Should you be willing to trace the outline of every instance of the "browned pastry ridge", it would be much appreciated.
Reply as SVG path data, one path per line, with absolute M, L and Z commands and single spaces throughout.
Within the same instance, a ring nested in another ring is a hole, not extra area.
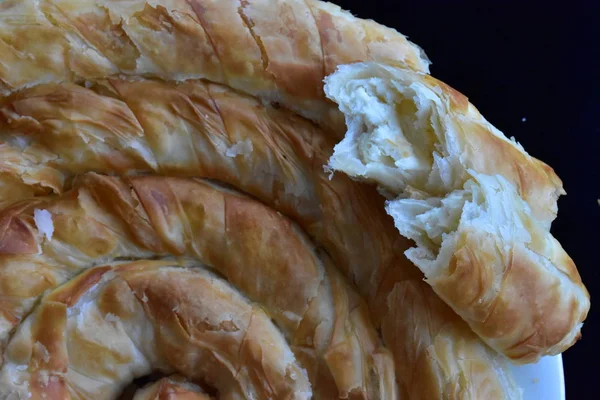
M 173 81 L 182 81 L 199 78 L 225 84 L 268 101 L 280 102 L 306 116 L 343 129 L 343 119 L 332 104 L 326 100 L 322 89 L 324 77 L 332 73 L 337 65 L 360 60 L 377 60 L 392 65 L 405 65 L 420 71 L 428 71 L 429 62 L 420 49 L 396 31 L 369 20 L 358 19 L 333 4 L 312 0 L 147 0 L 118 1 L 24 0 L 3 5 L 0 23 L 0 54 L 0 93 L 8 93 L 40 83 L 93 80 L 115 75 L 158 77 Z
M 87 89 L 74 85 L 39 86 L 6 98 L 1 113 L 11 116 L 4 128 L 12 132 L 7 149 L 24 144 L 23 157 L 14 161 L 2 176 L 20 180 L 21 173 L 43 167 L 49 173 L 31 176 L 52 177 L 44 187 L 60 187 L 82 171 L 192 176 L 205 176 L 238 187 L 298 222 L 332 258 L 334 264 L 356 283 L 360 292 L 367 300 L 374 324 L 382 329 L 384 340 L 394 359 L 401 393 L 412 393 L 414 397 L 433 398 L 442 393 L 455 393 L 456 398 L 488 394 L 495 398 L 513 394 L 514 389 L 503 361 L 487 349 L 458 317 L 439 300 L 422 280 L 422 275 L 399 253 L 409 245 L 403 242 L 383 210 L 383 201 L 372 189 L 341 176 L 330 179 L 323 169 L 334 143 L 323 130 L 287 111 L 274 109 L 222 86 L 196 81 L 176 85 L 155 81 L 113 81 Z M 133 219 L 135 200 L 129 205 L 124 199 L 132 196 L 125 188 L 116 196 L 108 178 L 87 176 L 86 189 L 103 195 L 102 212 L 78 217 L 74 210 L 64 210 L 64 221 L 53 208 L 43 203 L 27 205 L 18 202 L 4 211 L 2 245 L 5 253 L 38 253 L 39 236 L 30 219 L 34 209 L 48 209 L 53 216 L 55 232 L 51 241 L 42 241 L 43 254 L 60 260 L 48 264 L 59 265 L 58 274 L 43 273 L 38 283 L 6 288 L 4 293 L 20 301 L 5 304 L 3 314 L 11 326 L 16 325 L 33 300 L 45 290 L 56 286 L 84 268 L 118 257 L 132 257 L 131 253 L 115 255 L 112 244 L 105 248 L 104 229 L 113 219 L 102 214 L 120 213 L 116 219 L 126 219 L 120 229 L 126 232 L 118 236 L 122 247 L 130 235 L 144 235 L 148 229 L 138 224 L 149 219 L 152 225 L 147 240 L 157 236 L 155 222 L 147 217 Z M 374 365 L 372 355 L 354 360 L 355 367 L 332 368 L 331 374 L 340 373 L 355 377 L 335 380 L 336 385 L 319 383 L 313 390 L 355 390 L 373 398 L 378 397 L 372 389 L 377 383 L 393 393 L 387 374 L 394 371 L 385 368 L 386 350 L 374 353 L 382 360 L 379 379 L 362 381 L 356 368 Z M 185 204 L 193 210 L 181 216 L 182 196 L 191 196 L 182 188 L 172 200 L 174 189 L 160 189 L 168 194 L 162 207 L 174 207 L 172 211 L 162 211 L 183 227 L 208 214 L 196 194 Z M 185 249 L 188 235 L 174 237 L 181 243 L 163 248 L 152 240 L 132 256 L 157 255 L 200 256 Z M 20 257 L 7 255 L 0 258 L 6 283 L 26 265 Z M 289 283 L 300 279 L 284 279 L 279 272 L 276 277 L 284 287 L 271 301 L 287 293 Z M 207 243 L 217 256 L 230 253 L 216 243 Z M 75 247 L 85 254 L 66 258 L 64 252 Z M 35 233 L 26 240 L 23 236 L 22 223 Z M 157 186 L 161 181 L 136 177 L 147 185 Z M 242 265 L 256 257 L 250 250 L 247 256 L 239 258 Z M 67 197 L 83 201 L 83 196 L 66 193 Z M 94 118 L 73 119 L 74 114 L 89 115 Z M 168 139 L 161 134 L 166 126 L 171 127 Z M 250 231 L 261 227 L 258 221 L 246 228 Z M 35 261 L 29 268 L 36 271 L 41 265 Z M 145 212 L 159 207 L 144 206 Z M 59 245 L 61 237 L 70 245 Z M 307 298 L 295 294 L 297 302 Z M 192 235 L 199 240 L 206 235 Z M 110 225 L 109 232 L 119 230 Z
M 55 230 L 51 241 L 39 243 L 40 237 L 32 226 L 24 232 L 31 232 L 30 241 L 17 234 L 20 250 L 4 260 L 35 269 L 40 278 L 36 286 L 29 282 L 19 288 L 14 281 L 13 294 L 23 296 L 8 309 L 16 314 L 28 305 L 27 290 L 33 297 L 46 287 L 53 287 L 92 263 L 128 258 L 146 258 L 171 255 L 189 257 L 213 268 L 260 306 L 251 306 L 222 279 L 202 278 L 209 283 L 193 283 L 181 288 L 183 280 L 169 285 L 167 277 L 156 279 L 157 300 L 174 296 L 168 305 L 157 305 L 163 314 L 155 324 L 164 337 L 162 318 L 195 319 L 182 327 L 190 336 L 188 347 L 148 347 L 163 356 L 171 357 L 168 366 L 189 377 L 205 379 L 222 393 L 233 390 L 220 363 L 226 358 L 229 372 L 238 383 L 239 398 L 307 398 L 311 391 L 306 374 L 294 360 L 290 346 L 310 376 L 317 398 L 328 398 L 362 388 L 369 397 L 394 397 L 393 363 L 388 351 L 381 349 L 363 303 L 324 256 L 319 257 L 302 232 L 278 213 L 244 196 L 198 181 L 169 178 L 141 177 L 126 181 L 89 174 L 84 179 L 85 185 L 65 196 L 46 200 L 40 198 L 18 203 L 6 212 L 13 213 L 10 231 L 15 232 L 32 209 L 41 207 L 53 215 Z M 130 357 L 113 356 L 90 345 L 69 350 L 70 361 L 59 363 L 65 370 L 49 371 L 60 378 L 65 390 L 89 398 L 110 398 L 119 393 L 132 375 L 142 373 Z M 50 303 L 56 296 L 68 300 L 66 306 L 73 306 L 98 277 L 92 272 L 70 281 L 48 298 Z M 27 362 L 17 334 L 9 343 L 5 364 Z M 236 332 L 236 338 L 257 346 L 247 358 L 235 359 L 244 350 L 228 343 L 229 332 Z M 48 349 L 57 348 L 43 326 L 50 322 L 46 319 L 38 324 L 39 340 L 32 334 L 31 345 L 40 342 Z M 71 340 L 97 329 L 95 323 L 78 323 L 74 332 L 60 337 Z M 267 325 L 253 338 L 238 318 L 254 320 L 253 313 L 257 313 L 256 324 Z M 284 333 L 290 345 L 277 335 L 261 349 L 260 334 L 280 335 L 271 318 Z M 212 332 L 214 344 L 189 332 L 194 329 Z M 188 296 L 205 296 L 213 280 L 223 282 L 213 295 L 196 299 Z M 104 382 L 104 388 L 78 379 L 79 374 Z M 122 310 L 116 306 L 102 312 L 124 319 Z M 106 371 L 118 370 L 118 363 L 133 369 L 131 373 L 120 372 L 114 376 Z M 182 359 L 187 353 L 197 364 L 187 370 Z M 116 289 L 107 294 L 109 300 L 121 296 Z M 33 390 L 39 380 L 33 375 L 28 390 Z M 278 371 L 263 371 L 280 362 Z M 193 346 L 206 353 L 191 354 Z M 151 362 L 146 367 L 168 368 Z M 212 314 L 203 314 L 203 307 L 209 307 Z M 281 365 L 280 357 L 292 360 Z M 130 345 L 139 346 L 137 336 Z M 179 313 L 180 306 L 189 316 Z M 144 294 L 138 293 L 144 304 Z

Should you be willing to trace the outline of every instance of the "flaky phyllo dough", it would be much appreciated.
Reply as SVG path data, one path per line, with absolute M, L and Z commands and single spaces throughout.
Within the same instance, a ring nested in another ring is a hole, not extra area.
M 537 361 L 541 356 L 558 354 L 570 347 L 580 336 L 580 328 L 589 308 L 589 296 L 573 262 L 549 231 L 550 225 L 557 213 L 557 197 L 564 192 L 561 181 L 550 167 L 527 154 L 520 144 L 507 138 L 480 115 L 464 96 L 432 77 L 375 63 L 358 63 L 344 66 L 328 78 L 325 90 L 345 114 L 349 130 L 344 140 L 337 145 L 329 166 L 359 179 L 377 182 L 389 198 L 386 209 L 403 235 L 415 241 L 416 246 L 406 251 L 406 256 L 423 271 L 430 285 L 471 327 L 491 347 L 519 363 Z
M 508 360 L 527 362 L 565 350 L 576 338 L 590 302 L 573 263 L 548 231 L 563 186 L 551 170 L 491 127 L 462 96 L 427 75 L 429 62 L 421 50 L 396 31 L 353 16 L 331 4 L 311 0 L 37 1 L 0 2 L 0 399 L 310 399 L 470 399 L 519 398 L 521 394 L 510 373 Z

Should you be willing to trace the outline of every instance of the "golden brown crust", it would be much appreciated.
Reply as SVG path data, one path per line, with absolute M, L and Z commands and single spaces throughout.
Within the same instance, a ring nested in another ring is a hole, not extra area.
M 0 377 L 3 381 L 2 393 L 21 395 L 23 378 L 29 384 L 27 388 L 35 398 L 43 398 L 43 394 L 53 394 L 63 398 L 113 398 L 128 382 L 129 377 L 150 372 L 152 368 L 175 371 L 195 380 L 202 379 L 219 390 L 225 398 L 232 395 L 260 398 L 307 399 L 311 394 L 311 388 L 304 370 L 299 366 L 283 337 L 265 313 L 242 297 L 230 286 L 215 276 L 200 269 L 189 270 L 168 262 L 145 261 L 109 268 L 102 267 L 100 274 L 94 269 L 85 272 L 44 299 L 10 343 Z M 85 294 L 72 307 L 58 300 L 62 298 L 72 298 L 83 289 L 77 286 L 80 280 L 84 280 Z M 88 274 L 101 275 L 97 286 L 87 287 Z M 99 307 L 108 296 L 113 306 L 107 314 Z M 16 375 L 7 375 L 7 368 L 16 368 L 25 365 Z M 113 298 L 114 286 L 119 286 L 119 298 Z M 90 380 L 97 380 L 97 385 L 89 385 Z
M 309 362 L 307 367 L 316 397 L 323 398 L 353 392 L 373 396 L 378 392 L 394 393 L 393 371 L 378 370 L 369 366 L 373 352 L 382 357 L 390 357 L 381 346 L 362 301 L 325 257 L 314 253 L 313 246 L 293 224 L 278 213 L 247 197 L 199 181 L 173 178 L 139 177 L 126 181 L 92 174 L 84 177 L 81 186 L 71 195 L 45 200 L 42 206 L 55 217 L 55 238 L 50 241 L 43 240 L 32 225 L 32 240 L 42 248 L 42 257 L 38 252 L 0 258 L 4 268 L 10 268 L 9 261 L 16 256 L 21 264 L 35 260 L 45 260 L 47 272 L 56 286 L 90 264 L 73 261 L 82 258 L 77 240 L 64 238 L 84 238 L 90 243 L 99 242 L 119 243 L 116 247 L 103 246 L 107 253 L 96 252 L 95 259 L 110 260 L 124 257 L 175 256 L 190 257 L 216 270 L 252 299 L 260 303 L 286 335 L 294 352 L 300 352 Z M 80 276 L 46 297 L 47 301 L 73 307 L 92 288 L 96 286 L 110 268 L 100 266 Z M 6 311 L 16 314 L 20 307 L 27 307 L 27 295 L 34 298 L 42 294 L 43 286 L 36 294 L 28 281 L 21 288 L 14 286 L 12 294 L 24 300 Z M 151 286 L 156 290 L 155 297 L 167 301 L 177 291 L 183 296 L 190 290 L 166 286 Z M 32 207 L 11 218 L 27 224 Z M 106 313 L 122 315 L 122 310 L 109 303 Z M 175 299 L 164 310 L 178 307 Z M 368 377 L 362 371 L 366 368 L 375 370 Z M 14 236 L 3 238 L 8 242 L 21 239 Z M 98 222 L 105 226 L 104 231 L 96 228 Z M 146 296 L 152 301 L 150 292 L 145 290 Z
M 541 354 L 556 354 L 573 345 L 579 338 L 580 325 L 587 316 L 589 305 L 589 294 L 583 286 L 575 268 L 576 282 L 569 282 L 568 274 L 563 277 L 548 273 L 527 247 L 517 245 L 511 251 L 505 267 L 500 267 L 501 258 L 496 251 L 490 248 L 495 245 L 478 232 L 462 232 L 457 249 L 453 255 L 449 268 L 449 274 L 428 281 L 437 293 L 457 310 L 469 310 L 461 314 L 476 332 L 495 348 L 502 349 L 503 353 L 517 364 L 537 361 Z M 504 270 L 499 286 L 494 276 L 495 270 Z M 564 262 L 575 266 L 565 253 L 559 252 L 567 258 Z M 581 285 L 582 289 L 571 289 L 572 283 Z
M 503 133 L 489 123 L 469 101 L 466 96 L 442 82 L 430 76 L 413 74 L 412 78 L 416 81 L 421 80 L 447 103 L 448 112 L 459 132 L 455 135 L 463 143 L 459 144 L 463 151 L 462 157 L 466 168 L 488 175 L 500 174 L 514 185 L 520 195 L 529 205 L 535 217 L 542 221 L 548 226 L 556 218 L 557 210 L 557 200 L 559 196 L 566 193 L 563 188 L 562 182 L 551 167 L 542 161 L 531 156 L 513 142 L 507 140 Z
M 386 208 L 400 232 L 417 244 L 405 253 L 423 272 L 436 293 L 492 348 L 517 363 L 532 363 L 547 355 L 556 355 L 569 348 L 577 338 L 590 306 L 589 295 L 573 262 L 550 232 L 550 225 L 556 216 L 558 196 L 563 193 L 562 183 L 549 166 L 527 154 L 519 144 L 507 138 L 487 121 L 462 94 L 434 78 L 405 69 L 377 63 L 357 63 L 343 66 L 327 79 L 325 90 L 346 115 L 348 130 L 346 137 L 336 147 L 330 162 L 332 168 L 364 181 L 374 182 L 389 193 Z
M 343 122 L 325 100 L 322 90 L 322 81 L 338 64 L 362 60 L 375 60 L 392 64 L 403 64 L 420 71 L 428 71 L 428 63 L 421 50 L 396 31 L 371 22 L 359 19 L 331 4 L 310 0 L 252 0 L 203 0 L 145 1 L 139 0 L 127 2 L 86 0 L 74 2 L 65 0 L 9 2 L 2 10 L 6 22 L 0 25 L 0 52 L 3 62 L 0 68 L 0 89 L 4 94 L 40 83 L 100 79 L 112 75 L 151 76 L 178 81 L 194 78 L 206 78 L 272 101 L 277 101 L 317 119 L 343 128 Z
M 12 145 L 8 143 L 2 142 L 3 138 L 0 141 L 0 152 L 3 156 L 0 160 L 0 207 L 6 207 L 12 202 L 11 199 L 20 199 L 34 196 L 47 194 L 53 191 L 60 193 L 64 184 L 63 177 L 61 173 L 50 167 L 43 165 L 43 163 L 49 161 L 48 155 L 41 151 L 34 151 L 35 155 L 30 158 L 31 152 L 21 150 L 16 143 Z
M 431 329 L 424 320 L 407 320 L 402 305 L 394 302 L 397 284 L 421 281 L 422 275 L 400 254 L 409 244 L 398 237 L 375 191 L 343 177 L 328 178 L 322 169 L 337 137 L 343 133 L 343 121 L 322 93 L 322 79 L 342 63 L 371 59 L 426 72 L 428 63 L 420 49 L 397 32 L 370 21 L 361 20 L 331 4 L 314 1 L 106 1 L 101 6 L 94 1 L 41 0 L 6 4 L 4 21 L 22 19 L 0 27 L 0 91 L 7 95 L 0 102 L 0 136 L 8 142 L 3 154 L 16 153 L 15 161 L 0 166 L 0 207 L 30 196 L 68 191 L 77 175 L 92 171 L 104 174 L 202 176 L 232 184 L 295 221 L 317 242 L 318 252 L 294 225 L 258 203 L 203 182 L 149 178 L 118 179 L 87 175 L 61 198 L 43 198 L 35 207 L 51 211 L 55 229 L 52 241 L 45 240 L 32 223 L 33 199 L 10 223 L 25 224 L 23 247 L 13 234 L 0 238 L 12 252 L 0 261 L 0 281 L 16 299 L 2 304 L 6 322 L 15 327 L 44 290 L 53 288 L 88 267 L 121 257 L 187 256 L 219 267 L 229 280 L 250 297 L 258 296 L 283 332 L 295 332 L 294 352 L 298 363 L 307 368 L 316 398 L 397 398 L 394 376 L 404 392 L 426 383 L 433 393 L 444 393 L 444 385 L 456 385 L 455 398 L 501 391 L 508 397 L 514 396 L 512 383 L 500 380 L 507 367 L 494 365 L 495 356 L 474 335 L 466 335 L 464 353 L 448 346 L 436 352 L 448 362 L 442 367 L 400 357 L 405 348 L 415 345 L 402 328 L 452 342 L 461 336 L 464 325 L 447 308 L 428 308 L 430 320 L 454 323 L 460 327 L 446 331 Z M 132 304 L 143 302 L 145 290 L 152 286 L 159 303 L 171 300 L 174 287 L 159 286 L 154 275 L 135 271 L 131 282 L 106 286 L 97 307 L 104 313 L 133 318 Z M 175 332 L 165 343 L 172 365 L 192 366 L 189 349 L 182 349 L 185 333 L 196 328 L 172 320 L 173 311 L 160 305 L 157 312 L 171 317 L 160 325 Z M 88 278 L 67 283 L 52 294 L 71 309 L 93 288 L 94 272 Z M 481 358 L 480 376 L 487 378 L 470 385 L 463 378 L 465 356 Z M 405 369 L 415 365 L 423 381 L 407 381 L 394 367 Z M 123 364 L 117 353 L 96 372 L 117 377 L 110 367 Z M 374 329 L 389 321 L 385 340 L 396 348 L 383 349 Z M 321 129 L 292 113 L 277 109 L 280 103 L 329 129 Z M 12 277 L 24 271 L 37 272 L 21 286 Z M 225 201 L 197 189 L 198 185 L 224 193 Z M 432 350 L 434 341 L 415 349 L 415 357 Z M 82 388 L 73 389 L 76 397 L 93 397 Z M 64 394 L 64 379 L 50 381 Z M 264 226 L 278 227 L 277 233 L 265 234 Z M 71 356 L 76 364 L 83 366 L 85 357 Z M 355 284 L 366 305 L 352 289 L 347 280 Z M 425 288 L 423 297 L 436 298 L 431 289 Z M 133 286 L 138 287 L 137 298 L 129 295 Z M 242 91 L 260 99 L 241 96 Z M 30 317 L 19 329 L 25 331 Z
M 429 326 L 416 318 L 408 324 L 390 314 L 393 307 L 387 300 L 396 282 L 408 280 L 420 281 L 423 277 L 400 253 L 410 245 L 396 234 L 391 219 L 384 213 L 383 201 L 373 189 L 336 174 L 331 181 L 323 169 L 334 143 L 323 130 L 287 111 L 274 109 L 220 85 L 191 81 L 177 85 L 156 81 L 131 82 L 113 79 L 108 83 L 98 83 L 88 89 L 68 84 L 28 89 L 5 99 L 1 109 L 10 111 L 13 118 L 0 121 L 6 132 L 17 132 L 42 150 L 57 154 L 51 165 L 69 183 L 74 174 L 90 170 L 105 173 L 153 174 L 186 176 L 200 175 L 234 185 L 296 221 L 330 254 L 336 266 L 358 285 L 359 291 L 367 301 L 375 327 L 390 317 L 403 327 L 426 335 Z M 144 185 L 139 185 L 133 202 L 130 187 L 114 179 L 95 179 L 89 194 L 70 193 L 51 207 L 56 230 L 53 237 L 67 245 L 79 269 L 94 260 L 118 253 L 120 247 L 132 241 L 155 251 L 178 255 L 193 250 L 170 238 L 169 221 L 181 214 L 173 205 L 182 203 L 191 208 L 196 199 L 192 194 L 174 202 L 171 190 L 161 189 L 165 199 L 155 201 Z M 484 374 L 490 379 L 471 389 L 485 394 L 492 387 L 512 393 L 510 384 L 503 384 L 498 377 L 505 367 L 495 367 L 491 362 L 496 356 L 484 350 L 483 344 L 472 335 L 464 339 L 474 356 L 482 358 L 488 367 Z M 443 391 L 440 382 L 453 382 L 462 387 L 466 382 L 459 377 L 463 369 L 452 347 L 444 349 L 447 361 L 455 370 L 428 365 L 419 368 L 419 375 L 439 377 L 429 382 L 433 390 Z M 107 227 L 103 210 L 96 210 L 94 220 L 87 215 L 95 209 L 82 209 L 80 202 L 92 207 L 87 200 L 92 195 L 107 199 L 105 206 L 108 214 L 120 216 L 124 222 L 117 224 L 124 234 L 116 236 Z M 383 350 L 372 349 L 373 365 L 380 379 L 380 394 L 390 390 L 390 359 Z M 413 347 L 412 337 L 404 336 L 394 339 L 395 332 L 390 330 L 388 347 L 395 356 L 396 368 L 414 368 L 414 360 L 401 357 L 404 346 Z M 216 258 L 235 255 L 222 251 L 219 241 L 201 247 L 202 252 Z M 228 221 L 237 228 L 228 231 L 231 237 L 249 221 L 236 215 Z M 64 263 L 64 248 L 45 247 L 45 253 Z M 340 335 L 336 352 L 331 352 L 328 359 L 338 362 L 343 354 L 344 335 Z M 406 382 L 402 373 L 395 376 L 404 390 L 416 390 L 413 382 Z M 88 120 L 72 119 L 70 115 L 92 113 L 96 116 L 92 126 Z M 347 381 L 354 373 L 352 368 L 344 368 L 336 381 Z M 431 336 L 461 335 L 461 328 L 455 331 L 432 331 Z M 231 152 L 236 144 L 252 143 L 251 151 Z M 436 310 L 429 311 L 431 320 L 444 319 L 445 308 L 441 314 Z M 313 357 L 300 358 L 303 365 L 314 364 Z M 197 211 L 191 214 L 192 222 L 207 212 Z M 120 164 L 104 162 L 107 158 L 121 160 Z M 50 124 L 53 115 L 64 122 Z M 122 170 L 119 165 L 133 166 L 135 170 Z M 429 347 L 423 346 L 414 351 L 419 355 Z M 249 255 L 239 255 L 239 259 L 252 261 Z M 430 289 L 426 289 L 428 297 L 435 296 Z M 393 392 L 380 397 L 394 398 Z M 78 155 L 88 151 L 84 159 Z M 455 316 L 453 323 L 461 324 Z M 138 213 L 141 218 L 130 218 Z
M 8 132 L 20 132 L 17 136 L 27 138 L 42 150 L 54 154 L 54 160 L 47 162 L 36 158 L 38 151 L 31 150 L 34 164 L 47 166 L 60 173 L 61 181 L 68 182 L 73 175 L 87 171 L 103 173 L 146 173 L 183 176 L 202 176 L 232 184 L 302 223 L 306 230 L 320 242 L 325 240 L 337 263 L 359 285 L 369 286 L 376 285 L 385 269 L 399 262 L 396 258 L 404 258 L 400 251 L 392 250 L 391 242 L 396 240 L 393 226 L 383 211 L 377 211 L 378 218 L 369 217 L 384 205 L 373 189 L 353 183 L 350 179 L 339 176 L 330 181 L 322 169 L 334 144 L 325 132 L 309 122 L 289 112 L 264 106 L 254 99 L 237 93 L 223 86 L 199 81 L 191 81 L 178 85 L 155 81 L 140 81 L 134 82 L 111 80 L 110 84 L 87 89 L 74 85 L 42 85 L 6 98 L 0 110 L 11 118 L 0 119 L 0 125 Z M 351 229 L 355 225 L 367 227 L 373 235 L 366 243 L 361 233 Z M 73 120 L 69 115 L 93 113 L 94 118 Z M 231 152 L 239 144 L 249 143 L 251 147 L 241 153 Z M 16 161 L 13 167 L 18 178 L 24 168 Z M 112 97 L 98 94 L 109 89 Z

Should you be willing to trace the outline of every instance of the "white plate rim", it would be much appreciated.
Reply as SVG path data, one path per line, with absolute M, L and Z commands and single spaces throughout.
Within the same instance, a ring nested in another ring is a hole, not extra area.
M 510 366 L 514 378 L 519 387 L 523 389 L 523 400 L 566 400 L 564 373 L 564 369 L 561 355 L 543 357 L 537 363 L 519 366 L 513 365 Z

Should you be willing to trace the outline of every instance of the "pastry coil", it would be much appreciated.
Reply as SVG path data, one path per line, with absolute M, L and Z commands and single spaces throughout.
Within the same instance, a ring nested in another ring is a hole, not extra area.
M 38 283 L 7 288 L 6 294 L 17 300 L 3 309 L 7 336 L 44 291 L 55 288 L 93 266 L 121 259 L 185 257 L 216 270 L 251 300 L 264 305 L 275 302 L 269 312 L 279 329 L 294 336 L 293 315 L 305 315 L 310 300 L 320 286 L 332 292 L 328 315 L 314 315 L 313 336 L 319 321 L 344 321 L 342 331 L 331 328 L 324 339 L 310 338 L 311 346 L 325 346 L 310 356 L 301 351 L 292 352 L 306 370 L 315 399 L 358 395 L 370 398 L 394 398 L 397 393 L 412 392 L 425 398 L 452 390 L 460 397 L 470 393 L 514 393 L 514 387 L 503 361 L 480 342 L 462 321 L 433 294 L 418 271 L 400 253 L 410 245 L 397 234 L 383 207 L 383 200 L 374 189 L 339 175 L 331 179 L 323 168 L 335 142 L 328 131 L 286 110 L 271 107 L 219 84 L 196 80 L 178 84 L 151 80 L 113 80 L 85 88 L 71 84 L 37 86 L 7 97 L 2 107 L 6 130 L 12 132 L 3 148 L 26 155 L 13 161 L 2 176 L 40 194 L 28 200 L 5 195 L 2 238 L 5 281 L 26 268 L 43 272 Z M 224 224 L 223 209 L 235 209 L 222 203 L 203 204 L 200 192 L 210 192 L 240 204 L 239 212 L 253 218 L 242 223 L 242 214 L 232 214 L 226 225 L 231 236 L 244 231 L 256 237 L 255 242 L 234 260 L 234 252 L 223 249 L 224 232 L 204 217 Z M 287 279 L 281 270 L 272 276 L 272 285 L 252 281 L 269 265 L 282 265 L 282 261 L 261 263 L 254 259 L 270 248 L 272 257 L 291 257 L 292 243 L 281 244 L 276 252 L 269 238 L 284 240 L 291 234 L 304 251 L 289 263 Z M 36 210 L 46 210 L 52 215 L 54 230 L 51 241 L 43 238 L 32 219 Z M 278 287 L 280 291 L 257 298 L 254 290 Z M 214 230 L 214 242 L 205 233 L 194 232 L 204 224 Z M 432 380 L 431 393 L 422 392 L 422 379 Z M 225 188 L 224 184 L 250 194 L 256 201 Z M 252 262 L 256 269 L 251 273 L 236 265 Z M 292 285 L 313 280 L 298 293 Z M 258 234 L 261 225 L 273 230 L 271 235 Z M 162 134 L 165 126 L 171 126 L 168 142 Z M 56 261 L 35 261 L 40 253 Z M 39 267 L 60 264 L 57 272 Z M 218 267 L 229 264 L 230 277 Z M 312 273 L 302 269 L 312 259 Z M 413 340 L 416 331 L 423 333 L 419 342 Z M 200 175 L 211 181 L 193 180 Z M 194 244 L 193 237 L 207 242 Z M 93 118 L 72 118 L 76 114 Z M 331 283 L 319 286 L 323 278 Z M 273 228 L 276 220 L 282 228 Z M 376 333 L 381 328 L 381 341 Z
M 521 398 L 505 358 L 488 347 L 455 312 L 440 299 L 404 254 L 413 244 L 398 233 L 384 207 L 385 200 L 374 187 L 324 169 L 346 129 L 343 115 L 323 92 L 323 80 L 342 64 L 368 60 L 427 74 L 429 62 L 421 50 L 396 31 L 355 17 L 332 4 L 309 0 L 205 1 L 106 1 L 28 0 L 8 3 L 0 8 L 0 311 L 0 398 L 113 399 L 129 391 L 131 381 L 154 373 L 164 377 L 134 392 L 134 398 L 267 399 Z

